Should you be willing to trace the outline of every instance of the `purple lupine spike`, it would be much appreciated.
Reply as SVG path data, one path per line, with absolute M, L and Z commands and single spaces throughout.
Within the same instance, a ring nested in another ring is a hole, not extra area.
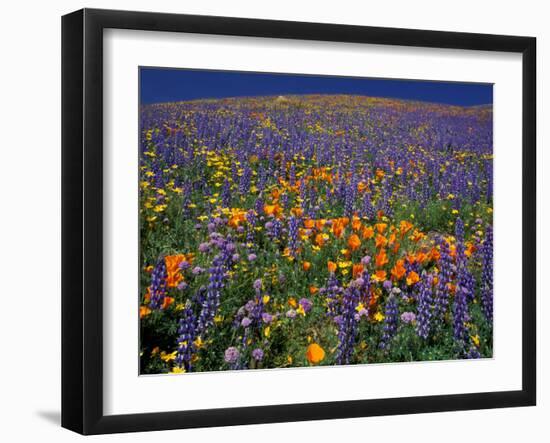
M 296 182 L 296 175 L 295 166 L 293 162 L 292 162 L 290 167 L 289 174 L 289 182 L 291 186 L 294 186 Z
M 248 167 L 245 167 L 239 181 L 239 185 L 238 190 L 240 195 L 245 195 L 249 192 L 252 174 L 252 172 L 251 168 L 247 166 Z
M 254 205 L 254 209 L 257 215 L 258 214 L 260 216 L 264 214 L 264 201 L 260 195 L 256 200 Z
M 419 289 L 419 293 L 418 312 L 416 318 L 416 332 L 419 337 L 425 340 L 427 339 L 430 333 L 431 326 L 432 310 L 433 299 L 432 292 L 433 291 L 432 284 L 432 277 L 430 276 L 425 279 L 422 279 Z
M 340 314 L 340 307 L 339 298 L 342 294 L 343 290 L 334 272 L 331 272 L 327 281 L 326 286 L 320 289 L 320 293 L 326 297 L 327 305 L 327 315 L 332 318 L 333 318 Z
M 348 287 L 343 291 L 341 311 L 340 315 L 334 318 L 338 320 L 338 338 L 339 342 L 336 357 L 336 362 L 338 365 L 349 364 L 354 348 L 357 331 L 356 307 L 360 296 L 359 287 L 353 280 Z
M 493 318 L 493 230 L 492 226 L 488 226 L 486 232 L 485 239 L 481 248 L 482 258 L 481 296 L 481 303 L 482 311 L 488 323 L 492 324 Z
M 379 345 L 380 349 L 385 350 L 389 349 L 391 342 L 397 331 L 398 319 L 398 311 L 397 298 L 391 293 L 388 298 L 385 309 L 385 314 L 383 330 L 381 341 Z
M 371 195 L 368 191 L 367 193 L 366 191 L 363 204 L 363 215 L 369 219 L 370 220 L 374 220 L 376 216 L 376 212 L 375 208 L 372 203 Z
M 445 316 L 448 310 L 450 295 L 450 290 L 449 286 L 451 282 L 453 267 L 452 258 L 450 255 L 450 250 L 448 242 L 444 238 L 440 242 L 440 259 L 438 265 L 439 271 L 436 291 L 434 313 L 434 320 L 440 325 L 444 324 Z
M 227 178 L 224 182 L 221 195 L 222 207 L 227 208 L 229 208 L 231 204 L 231 185 L 228 179 Z
M 150 296 L 150 307 L 153 309 L 161 309 L 166 295 L 166 288 L 167 270 L 165 261 L 163 256 L 160 256 L 157 261 L 152 273 L 151 279 Z
M 349 185 L 345 191 L 345 195 L 344 212 L 345 216 L 352 218 L 354 211 L 354 205 L 357 192 L 357 180 L 354 175 L 350 181 Z
M 283 209 L 286 209 L 288 206 L 289 199 L 289 195 L 286 193 L 284 193 L 281 197 L 281 205 Z
M 453 313 L 453 335 L 456 342 L 460 349 L 463 349 L 468 341 L 468 330 L 465 324 L 468 317 L 467 292 L 463 287 L 457 284 L 454 300 Z
M 184 368 L 188 372 L 192 372 L 192 358 L 196 350 L 196 347 L 194 342 L 197 336 L 196 333 L 196 317 L 193 311 L 190 300 L 188 300 L 182 313 L 182 315 L 179 321 L 178 331 L 176 365 L 181 368 Z
M 457 267 L 461 267 L 465 265 L 466 258 L 465 254 L 464 241 L 464 225 L 460 217 L 456 221 L 455 227 L 456 247 L 456 255 Z
M 255 241 L 255 229 L 257 225 L 257 217 L 255 211 L 249 210 L 246 215 L 246 219 L 248 223 L 248 226 L 246 234 L 246 238 L 247 248 L 251 251 L 254 245 Z
M 298 231 L 299 223 L 297 217 L 291 216 L 289 220 L 288 235 L 288 245 L 290 253 L 294 257 L 296 257 L 298 249 Z
M 202 304 L 198 322 L 198 328 L 199 335 L 204 334 L 207 329 L 213 322 L 213 320 L 217 313 L 220 303 L 221 292 L 224 286 L 225 270 L 223 263 L 223 258 L 221 255 L 217 255 L 214 259 L 209 271 L 209 283 L 207 287 L 207 292 Z

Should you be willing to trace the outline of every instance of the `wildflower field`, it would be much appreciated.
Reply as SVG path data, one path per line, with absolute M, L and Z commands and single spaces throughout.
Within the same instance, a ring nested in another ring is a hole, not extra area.
M 299 95 L 206 100 L 140 106 L 140 307 L 140 373 L 147 374 L 380 363 L 492 357 L 493 278 L 492 201 L 492 106 L 462 107 L 348 95 Z

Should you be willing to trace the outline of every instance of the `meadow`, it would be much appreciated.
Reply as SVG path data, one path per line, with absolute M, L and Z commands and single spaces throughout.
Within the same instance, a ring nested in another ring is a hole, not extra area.
M 140 374 L 150 374 L 484 358 L 493 357 L 493 192 L 492 106 L 465 107 L 348 95 L 298 95 L 206 100 L 140 106 L 140 295 Z

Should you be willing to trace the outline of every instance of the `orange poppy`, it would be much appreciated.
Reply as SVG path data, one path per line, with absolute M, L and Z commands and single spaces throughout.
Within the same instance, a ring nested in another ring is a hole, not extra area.
M 419 251 L 416 255 L 416 261 L 419 263 L 423 263 L 427 261 L 428 260 L 428 256 L 425 252 Z
M 352 228 L 354 231 L 358 231 L 361 228 L 362 224 L 359 218 L 355 216 L 354 216 L 352 220 Z
M 166 296 L 163 301 L 162 308 L 163 309 L 167 309 L 174 301 L 174 299 L 175 298 Z
M 425 234 L 418 230 L 415 230 L 413 234 L 410 238 L 412 241 L 416 243 L 420 240 L 424 238 L 425 238 Z
M 363 239 L 369 239 L 373 237 L 374 235 L 374 230 L 373 228 L 369 226 L 365 226 L 362 230 L 362 235 Z
M 315 241 L 316 245 L 320 247 L 324 246 L 325 242 L 325 239 L 323 234 L 319 233 L 315 236 Z
M 385 270 L 377 270 L 373 276 L 372 277 L 374 280 L 378 282 L 385 281 L 387 277 L 387 274 Z
M 344 227 L 342 223 L 340 221 L 336 220 L 334 220 L 332 226 L 332 231 L 335 236 L 335 237 L 340 238 L 342 235 L 344 231 Z
M 186 258 L 184 254 L 177 254 L 175 255 L 169 255 L 165 256 L 165 262 L 167 270 L 168 273 L 175 272 L 179 271 L 179 266 Z
M 151 297 L 151 290 L 150 285 L 148 288 L 147 286 L 146 292 L 144 296 L 144 302 L 149 302 Z
M 304 271 L 308 272 L 311 267 L 311 263 L 307 261 L 304 261 L 302 266 Z
M 382 248 L 379 252 L 375 257 L 375 265 L 377 268 L 381 268 L 386 265 L 389 261 L 387 256 L 386 254 L 386 250 Z
M 375 247 L 378 248 L 384 247 L 387 245 L 388 241 L 383 235 L 377 234 L 375 242 Z
M 400 243 L 398 242 L 397 242 L 393 245 L 392 249 L 391 249 L 394 254 L 397 254 L 398 250 L 399 252 L 400 247 Z
M 350 249 L 353 251 L 357 250 L 361 245 L 361 243 L 360 239 L 356 234 L 352 234 L 349 238 L 347 243 Z
M 291 214 L 297 217 L 301 217 L 303 213 L 303 212 L 302 208 L 298 207 L 295 207 L 290 210 Z
M 327 265 L 328 269 L 329 272 L 333 273 L 335 272 L 337 268 L 337 264 L 336 263 L 332 261 L 328 261 Z
M 404 261 L 403 259 L 399 259 L 394 266 L 391 271 L 391 275 L 398 281 L 402 279 L 406 274 L 406 269 L 404 266 Z
M 412 229 L 413 225 L 412 223 L 406 220 L 404 220 L 400 222 L 400 228 L 399 226 L 400 233 L 402 237 L 408 232 Z
M 379 234 L 383 234 L 387 227 L 387 223 L 376 223 L 375 226 L 376 229 Z
M 264 211 L 266 215 L 272 215 L 276 217 L 280 216 L 282 213 L 282 209 L 278 204 L 274 204 L 270 205 L 266 204 L 264 206 Z
M 472 254 L 477 250 L 476 246 L 472 243 L 471 242 L 467 242 L 466 244 L 467 246 L 465 250 L 465 254 L 467 257 L 471 257 Z
M 356 278 L 362 274 L 364 270 L 364 268 L 362 264 L 354 264 L 352 268 L 352 274 L 353 278 Z
M 304 225 L 306 229 L 312 229 L 315 225 L 315 221 L 311 219 L 308 219 L 304 220 Z
M 307 348 L 306 353 L 307 360 L 312 364 L 316 364 L 322 361 L 325 357 L 325 352 L 322 347 L 315 343 L 311 343 Z
M 150 308 L 147 306 L 142 305 L 141 307 L 140 305 L 140 319 L 142 319 L 147 316 L 152 312 Z
M 420 279 L 419 275 L 414 271 L 410 271 L 406 279 L 406 282 L 408 286 L 410 286 L 418 282 Z
M 247 219 L 244 211 L 237 211 L 239 212 L 234 212 L 232 216 L 230 217 L 228 221 L 228 225 L 231 227 L 236 228 Z
M 309 287 L 309 291 L 311 295 L 313 295 L 317 293 L 319 289 L 316 286 L 312 285 Z
M 358 183 L 357 188 L 358 192 L 361 193 L 367 190 L 368 190 L 368 184 L 365 182 L 362 181 Z
M 319 231 L 323 229 L 324 225 L 326 224 L 326 220 L 324 219 L 323 219 L 316 220 L 315 225 L 315 226 Z
M 168 272 L 167 275 L 166 281 L 167 287 L 174 288 L 178 286 L 180 282 L 181 282 L 185 279 L 184 278 L 179 271 L 175 272 Z
M 435 261 L 439 261 L 440 257 L 440 253 L 436 247 L 433 247 L 429 254 L 430 259 Z
M 165 256 L 165 261 L 167 272 L 167 277 L 166 282 L 167 286 L 172 288 L 177 287 L 179 283 L 183 280 L 183 276 L 181 274 L 179 266 L 186 259 L 185 255 L 181 254 L 174 255 L 169 255 Z

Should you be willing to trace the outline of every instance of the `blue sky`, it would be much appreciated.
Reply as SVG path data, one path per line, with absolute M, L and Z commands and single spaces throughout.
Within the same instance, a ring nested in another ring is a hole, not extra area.
M 259 73 L 245 72 L 156 68 L 142 67 L 140 71 L 140 99 L 142 104 L 190 100 L 204 98 L 217 98 L 247 96 L 289 95 L 302 94 L 347 94 L 397 98 L 465 106 L 493 104 L 493 88 L 491 84 L 400 80 L 346 77 Z

